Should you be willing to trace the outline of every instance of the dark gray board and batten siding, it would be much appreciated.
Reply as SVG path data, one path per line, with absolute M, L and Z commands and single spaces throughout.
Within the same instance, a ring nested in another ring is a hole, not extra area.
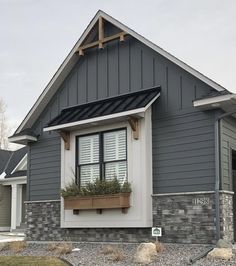
M 38 142 L 30 145 L 29 171 L 30 175 L 29 192 L 29 200 L 46 200 L 59 198 L 60 184 L 60 139 L 56 132 L 43 132 L 43 127 L 54 117 L 59 113 L 62 108 L 95 100 L 144 89 L 154 86 L 161 86 L 161 96 L 153 105 L 153 167 L 154 193 L 209 190 L 213 190 L 214 169 L 213 165 L 214 151 L 214 139 L 213 128 L 214 112 L 203 113 L 192 108 L 193 100 L 209 93 L 211 88 L 202 82 L 132 37 L 127 37 L 125 42 L 114 41 L 105 46 L 103 50 L 94 49 L 86 52 L 84 56 L 79 58 L 78 62 L 63 83 L 33 127 L 37 134 L 41 134 Z

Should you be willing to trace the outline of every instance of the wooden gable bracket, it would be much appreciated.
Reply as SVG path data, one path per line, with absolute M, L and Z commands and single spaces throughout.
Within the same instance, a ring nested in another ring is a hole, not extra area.
M 103 19 L 100 15 L 99 19 L 98 23 L 99 21 L 99 49 L 103 49 L 104 32 L 104 26 Z
M 137 140 L 139 139 L 139 120 L 137 118 L 131 117 L 128 121 L 130 125 L 132 130 L 133 136 L 134 139 Z
M 70 132 L 62 130 L 60 131 L 59 132 L 59 133 L 64 142 L 64 149 L 66 150 L 70 150 Z
M 82 56 L 84 55 L 84 51 L 87 49 L 98 46 L 99 49 L 103 49 L 104 48 L 104 44 L 111 41 L 116 39 L 120 39 L 120 42 L 123 42 L 125 39 L 125 35 L 127 35 L 127 33 L 123 31 L 119 33 L 106 37 L 104 37 L 104 19 L 100 16 L 98 20 L 98 41 L 96 41 L 80 46 L 76 52 L 77 54 L 78 52 L 80 56 Z

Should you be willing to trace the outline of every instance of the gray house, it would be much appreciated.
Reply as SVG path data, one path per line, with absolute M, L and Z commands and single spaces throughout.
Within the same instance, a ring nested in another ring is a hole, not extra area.
M 151 226 L 163 227 L 162 241 L 193 243 L 212 243 L 221 237 L 234 242 L 236 231 L 236 225 L 233 221 L 236 208 L 233 198 L 235 188 L 234 171 L 236 167 L 236 144 L 235 95 L 130 29 L 100 10 L 95 16 L 14 134 L 10 138 L 11 142 L 28 144 L 28 175 L 26 208 L 28 229 L 27 234 L 28 240 L 50 240 L 103 241 L 144 241 L 151 238 Z M 64 201 L 60 194 L 60 189 L 73 180 L 77 179 L 80 186 L 96 177 L 108 179 L 115 174 L 121 181 L 127 178 L 132 185 L 131 206 L 126 214 L 118 210 L 106 210 L 101 213 L 91 210 L 85 210 L 78 213 L 64 208 Z
M 0 231 L 13 231 L 16 229 L 24 229 L 25 225 L 25 207 L 26 193 L 27 171 L 27 147 L 23 147 L 23 148 L 13 151 L 0 150 Z

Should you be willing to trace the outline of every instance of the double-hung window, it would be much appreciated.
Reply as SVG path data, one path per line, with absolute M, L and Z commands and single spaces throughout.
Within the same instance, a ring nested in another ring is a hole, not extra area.
M 103 179 L 110 180 L 116 177 L 121 183 L 127 179 L 127 144 L 126 129 L 120 129 L 118 130 L 108 131 L 90 135 L 82 136 L 77 137 L 77 171 L 78 183 L 82 186 L 89 182 L 93 182 L 97 179 Z

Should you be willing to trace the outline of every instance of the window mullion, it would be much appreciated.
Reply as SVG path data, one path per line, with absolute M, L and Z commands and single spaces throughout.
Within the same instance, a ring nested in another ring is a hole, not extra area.
M 104 150 L 103 145 L 103 135 L 100 131 L 99 136 L 99 155 L 100 171 L 100 180 L 104 179 L 104 168 L 103 161 L 104 155 L 103 148 Z

